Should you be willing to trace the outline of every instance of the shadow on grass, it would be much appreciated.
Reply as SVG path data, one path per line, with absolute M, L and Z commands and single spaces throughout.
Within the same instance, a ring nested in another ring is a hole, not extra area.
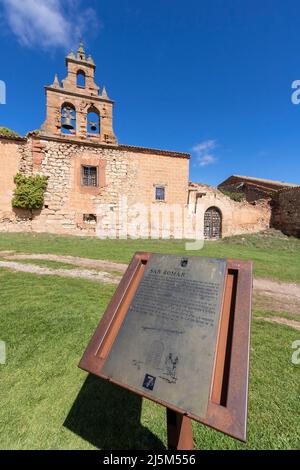
M 92 375 L 89 375 L 82 387 L 64 423 L 65 427 L 93 445 L 99 449 L 107 450 L 144 449 L 165 449 L 163 443 L 150 431 L 141 425 L 141 418 L 142 398 L 124 389 Z

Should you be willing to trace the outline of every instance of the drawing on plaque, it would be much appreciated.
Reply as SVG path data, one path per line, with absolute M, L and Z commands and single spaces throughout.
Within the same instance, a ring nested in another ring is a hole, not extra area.
M 152 391 L 154 387 L 156 379 L 156 377 L 149 375 L 151 374 L 146 374 L 144 379 L 143 386 L 145 388 Z
M 169 353 L 166 358 L 165 361 L 165 370 L 162 376 L 159 377 L 164 380 L 165 380 L 170 384 L 175 384 L 177 380 L 177 374 L 178 356 L 172 353 Z

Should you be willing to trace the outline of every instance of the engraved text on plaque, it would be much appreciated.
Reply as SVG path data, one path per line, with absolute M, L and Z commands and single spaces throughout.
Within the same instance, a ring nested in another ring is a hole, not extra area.
M 197 257 L 181 257 L 173 255 L 162 255 L 156 254 L 151 256 L 133 300 L 104 366 L 103 374 L 140 391 L 147 395 L 155 397 L 199 417 L 205 417 L 209 398 L 213 369 L 224 283 L 226 260 Z

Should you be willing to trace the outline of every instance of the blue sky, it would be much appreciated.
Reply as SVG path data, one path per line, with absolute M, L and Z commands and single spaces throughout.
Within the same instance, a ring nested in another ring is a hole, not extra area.
M 65 56 L 82 36 L 97 65 L 97 84 L 106 85 L 109 96 L 115 100 L 114 129 L 120 143 L 191 152 L 191 180 L 215 185 L 233 173 L 289 181 L 300 184 L 300 106 L 292 103 L 292 82 L 300 78 L 300 30 L 299 26 L 300 2 L 295 0 L 153 0 L 100 0 L 96 1 L 64 0 L 0 0 L 0 24 L 1 58 L 0 77 L 7 85 L 7 105 L 0 105 L 0 125 L 12 128 L 22 134 L 40 127 L 45 117 L 45 104 L 44 85 L 52 83 L 56 71 L 61 79 L 65 77 Z

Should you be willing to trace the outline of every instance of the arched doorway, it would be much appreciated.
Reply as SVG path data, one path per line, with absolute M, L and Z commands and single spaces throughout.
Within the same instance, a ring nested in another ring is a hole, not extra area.
M 209 240 L 216 240 L 221 238 L 222 234 L 222 216 L 220 210 L 216 207 L 209 207 L 205 213 L 204 218 L 204 239 Z

